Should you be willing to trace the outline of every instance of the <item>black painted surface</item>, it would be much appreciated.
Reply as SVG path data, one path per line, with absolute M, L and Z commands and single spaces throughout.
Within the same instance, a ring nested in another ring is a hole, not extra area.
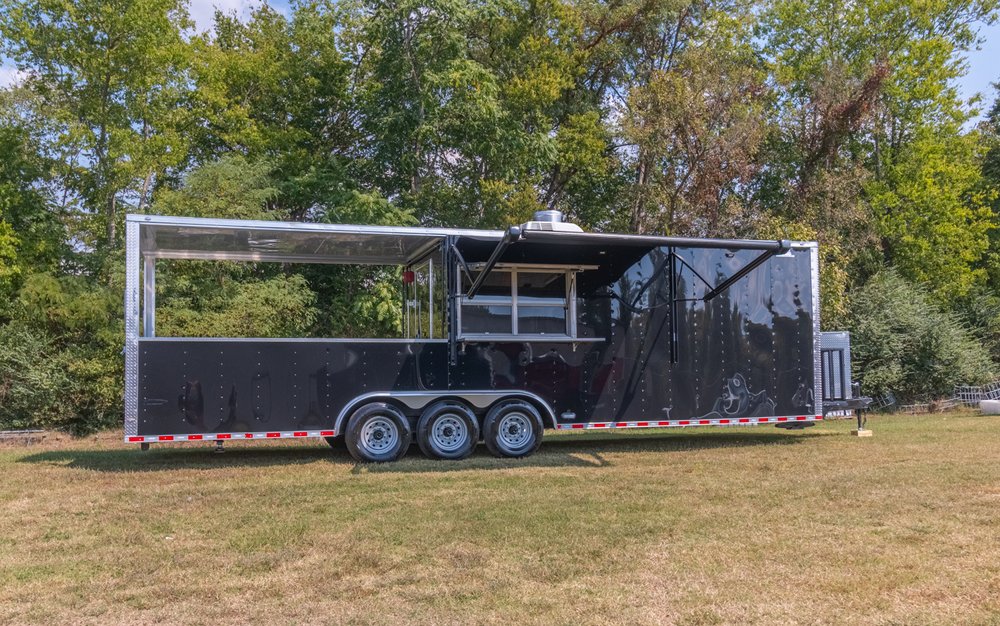
M 479 342 L 457 347 L 455 364 L 450 364 L 447 342 L 282 340 L 141 340 L 139 355 L 139 435 L 255 431 L 284 431 L 332 427 L 343 406 L 359 395 L 379 391 L 516 389 L 530 391 L 548 400 L 556 413 L 573 412 L 577 422 L 734 417 L 814 414 L 814 346 L 810 250 L 798 250 L 770 260 L 709 303 L 698 300 L 710 289 L 695 273 L 716 285 L 761 253 L 755 250 L 677 249 L 677 254 L 691 267 L 676 262 L 676 296 L 684 300 L 671 307 L 669 249 L 656 247 L 622 269 L 619 264 L 578 274 L 578 335 L 603 340 L 595 343 Z M 670 361 L 672 326 L 676 337 L 677 363 Z M 678 313 L 671 325 L 672 308 Z

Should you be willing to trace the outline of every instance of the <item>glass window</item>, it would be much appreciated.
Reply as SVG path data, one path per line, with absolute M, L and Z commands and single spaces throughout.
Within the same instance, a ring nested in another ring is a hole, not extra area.
M 462 329 L 463 333 L 474 334 L 502 334 L 507 335 L 512 333 L 512 306 L 493 305 L 489 306 L 467 305 L 463 306 L 461 314 Z
M 494 302 L 510 302 L 512 291 L 512 274 L 508 271 L 495 270 L 490 272 L 472 300 L 466 301 L 470 304 Z M 463 291 L 467 291 L 472 282 L 468 285 L 463 285 Z M 477 277 L 473 275 L 473 280 Z
M 534 334 L 552 334 L 567 335 L 566 310 L 564 306 L 522 306 L 519 302 L 518 311 L 518 333 L 527 335 Z
M 519 302 L 529 303 L 533 301 L 554 299 L 562 301 L 566 300 L 566 272 L 535 272 L 517 271 L 517 292 Z
M 568 319 L 569 302 L 566 290 L 572 275 L 566 270 L 545 271 L 516 268 L 495 268 L 490 273 L 473 299 L 460 299 L 461 315 L 460 333 L 464 335 L 556 335 L 567 336 L 573 334 Z M 463 277 L 460 288 L 464 293 L 468 288 L 469 278 Z

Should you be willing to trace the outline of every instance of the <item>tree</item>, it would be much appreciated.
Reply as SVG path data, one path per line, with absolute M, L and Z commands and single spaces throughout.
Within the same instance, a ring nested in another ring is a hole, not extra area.
M 387 202 L 376 187 L 359 175 L 364 150 L 353 102 L 351 67 L 341 50 L 340 14 L 319 2 L 297 4 L 290 20 L 265 4 L 254 10 L 246 23 L 217 11 L 214 32 L 195 38 L 193 74 L 197 87 L 192 96 L 193 108 L 201 119 L 193 149 L 195 163 L 206 163 L 235 151 L 255 160 L 264 159 L 272 164 L 270 175 L 277 192 L 268 202 L 269 209 L 288 219 L 397 224 L 412 223 L 410 217 Z
M 695 3 L 682 9 L 671 46 L 658 50 L 646 83 L 634 85 L 627 101 L 627 115 L 623 116 L 622 129 L 625 139 L 635 147 L 635 172 L 634 199 L 628 226 L 630 231 L 710 236 L 731 236 L 752 230 L 740 192 L 746 188 L 761 169 L 757 156 L 764 133 L 763 108 L 766 94 L 765 77 L 749 45 L 750 32 L 744 15 L 729 13 L 726 9 L 745 10 L 739 3 L 712 10 Z
M 876 276 L 856 294 L 847 325 L 852 334 L 852 358 L 866 394 L 876 394 L 892 391 L 903 401 L 927 400 L 950 395 L 957 384 L 979 384 L 993 379 L 997 373 L 996 367 L 975 337 L 956 315 L 936 303 L 920 285 L 908 282 L 891 270 Z
M 101 256 L 118 244 L 117 224 L 122 220 L 122 204 L 144 209 L 158 180 L 166 171 L 183 163 L 186 156 L 184 132 L 186 110 L 181 106 L 187 86 L 188 49 L 182 35 L 189 25 L 184 0 L 16 0 L 7 4 L 0 15 L 5 53 L 11 56 L 25 76 L 24 86 L 38 97 L 34 113 L 52 125 L 47 153 L 58 160 L 54 171 L 64 192 L 63 204 L 74 209 L 82 227 L 73 235 Z
M 54 215 L 48 211 L 48 199 L 44 191 L 44 167 L 26 131 L 21 128 L 0 124 L 0 154 L 5 155 L 0 161 L 0 303 L 0 322 L 10 315 L 9 305 L 26 276 L 34 272 L 55 270 L 62 256 L 67 253 L 63 228 Z
M 992 198 L 979 188 L 982 145 L 976 133 L 961 135 L 953 129 L 923 130 L 891 167 L 887 167 L 883 181 L 871 184 L 869 190 L 873 206 L 887 244 L 888 259 L 906 278 L 926 285 L 944 301 L 964 296 L 985 283 L 986 273 L 981 264 L 989 246 L 989 233 L 996 226 L 988 203 Z
M 993 104 L 979 128 L 983 140 L 985 153 L 983 157 L 981 172 L 982 179 L 979 191 L 987 199 L 991 198 L 992 221 L 995 227 L 990 231 L 990 246 L 983 263 L 989 277 L 989 282 L 995 295 L 1000 296 L 1000 82 L 994 83 L 995 95 Z

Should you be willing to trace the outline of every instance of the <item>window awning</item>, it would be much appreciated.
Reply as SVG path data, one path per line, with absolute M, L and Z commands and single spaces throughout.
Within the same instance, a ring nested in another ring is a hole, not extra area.
M 772 255 L 781 253 L 793 246 L 792 242 L 781 240 L 754 240 L 710 239 L 536 230 L 511 227 L 501 239 L 469 236 L 460 238 L 456 245 L 467 263 L 484 262 L 485 266 L 479 272 L 479 279 L 473 283 L 467 295 L 473 297 L 483 279 L 496 264 L 517 264 L 586 265 L 595 266 L 606 282 L 619 276 L 650 251 L 657 248 L 701 248 L 761 251 L 760 255 L 723 283 L 713 288 L 710 299 L 757 267 Z
M 127 221 L 139 225 L 140 253 L 147 258 L 280 262 L 294 263 L 361 264 L 403 265 L 417 261 L 445 237 L 471 235 L 488 239 L 495 236 L 494 243 L 502 237 L 502 231 L 306 223 L 133 215 L 128 215 Z
M 468 262 L 486 262 L 509 231 L 423 227 L 376 226 L 138 215 L 127 215 L 127 222 L 138 224 L 140 252 L 145 258 L 284 262 L 291 263 L 370 264 L 406 265 L 417 261 L 446 237 L 455 237 L 457 247 Z M 736 250 L 776 250 L 782 242 L 767 241 L 648 236 L 521 229 L 517 240 L 504 248 L 496 262 L 512 264 L 593 265 L 611 272 L 628 267 L 652 249 L 660 247 L 731 249 Z

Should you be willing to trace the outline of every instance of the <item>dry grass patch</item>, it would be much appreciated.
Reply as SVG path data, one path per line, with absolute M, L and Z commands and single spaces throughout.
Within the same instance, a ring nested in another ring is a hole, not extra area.
M 82 440 L 49 438 L 37 445 L 0 447 L 0 622 L 23 623 L 460 623 L 838 623 L 1000 623 L 1000 418 L 966 415 L 874 418 L 875 438 L 850 438 L 850 422 L 828 422 L 798 433 L 773 428 L 548 434 L 539 454 L 517 462 L 493 459 L 482 452 L 460 463 L 423 460 L 415 448 L 402 463 L 357 467 L 345 453 L 311 442 L 266 442 L 230 446 L 221 456 L 195 444 L 161 447 L 144 454 L 109 435 Z

